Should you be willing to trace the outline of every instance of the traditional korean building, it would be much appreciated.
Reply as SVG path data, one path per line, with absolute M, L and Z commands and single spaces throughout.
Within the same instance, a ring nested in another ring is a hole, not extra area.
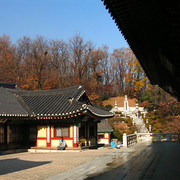
M 57 147 L 60 137 L 64 137 L 67 147 L 78 147 L 80 140 L 85 140 L 87 145 L 96 145 L 97 141 L 97 124 L 101 119 L 113 117 L 112 113 L 99 107 L 93 105 L 90 101 L 87 95 L 80 85 L 61 89 L 52 90 L 30 91 L 23 91 L 17 88 L 15 84 L 0 83 L 0 150 L 35 146 L 36 147 Z
M 139 106 L 138 102 L 137 104 L 137 99 L 133 98 L 134 99 L 128 99 L 127 95 L 124 96 L 126 97 L 122 97 L 112 98 L 113 100 L 114 98 L 114 106 L 111 111 L 114 112 L 119 112 L 125 115 L 130 115 L 140 113 L 144 116 L 148 113 L 147 112 L 144 108 L 145 107 Z M 111 104 L 112 105 L 113 107 L 113 104 Z
M 98 143 L 101 144 L 110 145 L 111 135 L 111 134 L 113 131 L 113 129 L 109 123 L 107 119 L 104 119 L 106 120 L 102 120 L 99 124 L 98 122 Z

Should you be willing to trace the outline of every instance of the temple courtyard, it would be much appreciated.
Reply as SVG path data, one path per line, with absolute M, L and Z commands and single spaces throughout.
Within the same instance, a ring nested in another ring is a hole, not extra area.
M 0 180 L 18 180 L 25 179 L 29 180 L 34 179 L 34 180 L 45 179 L 53 180 L 66 179 L 77 179 L 75 180 L 84 179 L 124 179 L 128 180 L 143 179 L 164 179 L 162 180 L 170 179 L 175 180 L 180 178 L 180 158 L 179 154 L 180 150 L 180 142 L 162 142 L 160 143 L 139 143 L 127 148 L 115 149 L 107 148 L 87 150 L 80 151 L 74 152 L 69 151 L 53 152 L 49 153 L 45 152 L 26 152 L 2 155 L 0 157 Z

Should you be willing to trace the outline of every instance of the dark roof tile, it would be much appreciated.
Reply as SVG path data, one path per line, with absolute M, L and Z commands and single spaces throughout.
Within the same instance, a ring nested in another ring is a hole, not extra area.
M 113 130 L 113 129 L 109 123 L 107 119 L 103 120 L 102 119 L 100 123 L 98 123 L 98 132 L 112 132 Z
M 99 117 L 103 117 L 101 118 L 108 117 L 112 117 L 113 115 L 114 114 L 110 112 L 106 109 L 93 105 L 88 105 L 87 108 L 90 112 Z
M 16 84 L 14 83 L 0 83 L 0 87 L 7 88 L 15 89 L 16 88 Z
M 5 106 L 6 112 L 7 113 L 14 113 L 29 114 L 29 116 L 33 115 L 34 116 L 51 116 L 58 115 L 62 116 L 63 115 L 65 116 L 70 114 L 74 114 L 78 112 L 82 112 L 86 109 L 90 111 L 93 115 L 97 117 L 102 118 L 112 117 L 114 115 L 108 111 L 92 105 L 87 105 L 90 104 L 88 98 L 83 101 L 78 101 L 80 98 L 85 92 L 81 87 L 82 86 L 75 86 L 73 87 L 66 88 L 54 90 L 32 91 L 25 91 L 13 90 L 2 88 L 1 88 L 3 93 L 1 93 L 2 98 L 0 99 L 4 98 L 4 102 L 6 102 L 5 100 L 7 99 L 9 103 Z M 0 108 L 0 114 L 4 113 L 3 108 Z M 0 107 L 3 106 L 3 101 L 0 100 L 1 102 Z M 86 106 L 83 105 L 86 103 Z M 87 96 L 82 96 L 85 97 Z
M 20 103 L 15 95 L 11 93 L 5 88 L 0 87 L 0 116 L 7 116 L 11 115 L 18 116 L 27 116 L 28 114 L 28 113 L 23 107 L 21 103 Z

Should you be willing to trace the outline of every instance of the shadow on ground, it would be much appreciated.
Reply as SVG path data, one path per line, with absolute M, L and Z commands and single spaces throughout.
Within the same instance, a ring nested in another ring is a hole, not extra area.
M 21 160 L 17 158 L 14 158 L 10 159 L 6 159 L 0 160 L 0 175 L 4 175 L 10 173 L 19 171 L 35 167 L 50 163 L 52 162 L 50 161 L 37 162 L 31 161 L 27 161 Z
M 117 157 L 116 156 L 112 162 L 107 164 L 107 169 L 103 170 L 105 171 L 97 174 L 92 174 L 85 180 L 96 180 L 94 179 L 100 180 L 113 179 L 122 180 L 131 180 L 129 179 L 137 180 L 141 179 L 142 180 L 159 180 L 161 179 L 166 180 L 173 179 L 171 180 L 176 180 L 180 179 L 180 142 L 154 142 L 145 149 L 141 151 L 133 152 L 124 151 L 122 154 Z

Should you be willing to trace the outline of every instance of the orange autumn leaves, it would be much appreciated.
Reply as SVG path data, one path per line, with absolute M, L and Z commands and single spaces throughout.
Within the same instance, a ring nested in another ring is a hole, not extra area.
M 6 34 L 0 37 L 0 70 L 1 74 L 0 78 L 0 82 L 11 82 L 16 83 L 22 89 L 31 90 L 52 89 L 61 88 L 78 84 L 82 84 L 90 98 L 94 103 L 98 103 L 100 97 L 105 96 L 126 95 L 133 97 L 138 97 L 147 86 L 148 81 L 143 71 L 131 50 L 128 48 L 115 49 L 112 54 L 108 52 L 108 47 L 104 46 L 96 48 L 93 42 L 84 40 L 81 36 L 76 35 L 67 42 L 60 40 L 46 40 L 43 36 L 38 36 L 34 39 L 27 37 L 20 38 L 14 45 Z
M 114 73 L 115 81 L 116 81 L 116 85 L 119 86 L 119 94 L 122 95 L 126 94 L 129 96 L 139 98 L 139 97 L 147 87 L 147 86 L 149 83 L 148 79 L 145 73 L 139 63 L 137 59 L 133 53 L 129 48 L 125 48 L 127 49 L 115 49 L 113 53 L 111 55 L 111 61 Z

